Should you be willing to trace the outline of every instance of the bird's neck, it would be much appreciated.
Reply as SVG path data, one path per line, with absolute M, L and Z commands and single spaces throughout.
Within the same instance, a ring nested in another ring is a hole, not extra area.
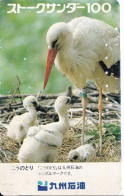
M 76 48 L 74 42 L 73 38 L 72 36 L 72 41 L 71 43 L 69 39 L 69 42 L 67 43 L 62 45 L 62 46 L 59 51 L 58 50 L 57 57 L 55 63 L 55 65 L 60 72 L 61 72 L 68 77 L 68 78 L 73 84 L 79 88 L 84 88 L 86 84 L 86 76 L 85 72 L 81 72 L 82 67 L 86 68 L 85 69 L 87 73 L 88 72 L 89 74 L 87 67 L 87 63 L 85 63 L 86 61 L 85 56 L 82 56 L 80 51 L 77 46 Z M 83 62 L 83 66 L 82 65 Z
M 76 51 L 73 47 L 74 43 L 73 45 L 73 36 L 71 40 L 70 39 L 66 39 L 66 40 L 60 49 L 60 51 L 58 51 L 56 61 L 55 63 L 58 69 L 65 74 L 67 74 L 70 68 L 71 70 L 72 66 L 72 65 L 76 63 L 75 57 L 78 55 L 76 55 Z
M 29 111 L 29 116 L 30 114 L 31 118 L 37 118 L 37 111 L 33 108 L 31 108 L 27 111 Z
M 69 120 L 67 110 L 65 113 L 61 114 L 59 114 L 59 121 L 62 125 L 64 129 L 65 127 L 65 132 L 68 128 L 69 130 Z

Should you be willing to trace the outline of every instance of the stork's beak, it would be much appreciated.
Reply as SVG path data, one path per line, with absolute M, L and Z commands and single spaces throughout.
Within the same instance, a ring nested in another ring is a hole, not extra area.
M 43 89 L 45 89 L 46 86 L 49 78 L 52 67 L 54 63 L 55 58 L 58 50 L 55 48 L 53 49 L 48 49 L 48 53 L 47 60 L 46 68 L 45 72 L 44 83 Z
M 43 107 L 41 105 L 37 105 L 36 108 L 37 111 L 41 111 L 42 112 L 47 113 L 47 110 Z

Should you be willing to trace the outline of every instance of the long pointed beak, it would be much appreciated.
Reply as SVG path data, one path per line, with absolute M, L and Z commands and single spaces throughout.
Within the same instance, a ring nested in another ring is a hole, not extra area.
M 45 72 L 44 83 L 43 89 L 45 89 L 46 86 L 49 78 L 52 67 L 54 63 L 55 58 L 58 50 L 55 48 L 53 49 L 48 49 L 48 53 L 47 60 L 46 68 Z

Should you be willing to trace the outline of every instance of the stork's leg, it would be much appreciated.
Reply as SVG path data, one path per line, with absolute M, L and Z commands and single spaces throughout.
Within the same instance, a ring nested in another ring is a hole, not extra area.
M 83 88 L 82 91 L 81 96 L 82 94 L 82 100 L 83 114 L 83 118 L 82 131 L 82 142 L 81 140 L 82 146 L 84 144 L 84 140 L 85 126 L 85 116 L 86 112 L 87 100 L 87 95 L 86 88 Z
M 100 156 L 102 153 L 102 111 L 103 107 L 102 96 L 102 88 L 100 88 L 99 91 L 99 101 L 98 105 L 99 113 L 99 127 L 100 141 Z

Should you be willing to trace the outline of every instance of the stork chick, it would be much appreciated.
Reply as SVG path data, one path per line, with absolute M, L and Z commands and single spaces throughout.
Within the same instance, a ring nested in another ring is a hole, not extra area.
M 33 126 L 38 126 L 37 115 L 37 111 L 40 110 L 44 112 L 46 111 L 40 106 L 38 101 L 37 100 L 34 96 L 29 96 L 24 99 L 23 104 L 24 108 L 27 109 L 28 112 L 25 113 L 21 115 L 18 115 L 14 116 L 7 128 L 8 128 L 7 135 L 9 137 L 18 141 L 19 142 L 23 141 L 23 140 L 26 136 L 29 128 Z
M 75 149 L 70 151 L 68 156 L 68 160 L 71 161 L 82 162 L 86 161 L 89 157 L 94 156 L 95 156 L 96 152 L 95 154 L 95 149 L 91 146 L 93 145 L 88 144 L 84 144 L 86 145 L 83 145 Z
M 27 137 L 24 141 L 21 147 L 19 152 L 18 157 L 19 162 L 32 163 L 48 162 L 52 162 L 56 160 L 58 153 L 58 146 L 59 148 L 62 144 L 64 134 L 68 131 L 69 127 L 69 120 L 67 110 L 70 109 L 71 103 L 71 98 L 66 96 L 60 96 L 56 99 L 55 104 L 55 109 L 59 116 L 59 120 L 60 121 L 51 123 L 37 127 L 35 126 L 30 128 L 28 132 Z

